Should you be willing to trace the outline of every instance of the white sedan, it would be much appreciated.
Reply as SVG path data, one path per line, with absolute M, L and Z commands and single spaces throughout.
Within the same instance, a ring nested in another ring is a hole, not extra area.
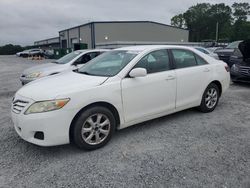
M 34 66 L 23 71 L 23 72 L 20 78 L 22 85 L 24 85 L 30 82 L 38 79 L 42 77 L 49 76 L 61 73 L 62 72 L 70 70 L 73 70 L 82 66 L 92 59 L 105 52 L 109 50 L 103 49 L 93 49 L 91 50 L 79 50 L 72 52 L 53 62 L 40 65 Z
M 229 70 L 226 64 L 220 61 L 210 57 L 193 48 L 177 46 L 135 46 L 116 49 L 103 54 L 92 60 L 78 70 L 39 79 L 21 88 L 14 96 L 12 107 L 12 117 L 15 129 L 19 136 L 25 140 L 34 144 L 45 146 L 50 146 L 70 143 L 71 142 L 81 148 L 90 150 L 99 148 L 107 143 L 116 129 L 121 129 L 135 124 L 197 106 L 201 112 L 209 112 L 213 111 L 218 103 L 220 97 L 226 90 L 229 86 L 230 79 Z

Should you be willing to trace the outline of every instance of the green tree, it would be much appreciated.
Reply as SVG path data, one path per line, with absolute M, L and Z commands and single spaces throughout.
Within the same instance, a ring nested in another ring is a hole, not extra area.
M 250 22 L 248 21 L 247 20 L 247 16 L 250 15 L 250 7 L 249 3 L 234 3 L 232 6 L 233 10 L 234 22 L 232 36 L 232 40 L 239 40 L 250 39 Z
M 0 47 L 0 55 L 12 55 L 17 53 L 18 52 L 23 51 L 23 48 L 21 46 L 17 45 L 7 44 L 7 45 Z
M 201 3 L 203 4 L 198 4 L 189 8 L 184 14 L 183 12 L 183 17 L 185 20 L 186 25 L 190 32 L 190 41 L 201 41 L 201 40 L 206 38 L 206 36 L 204 36 L 204 33 L 207 33 L 208 27 L 207 23 L 206 25 L 206 20 L 208 20 L 209 16 L 207 13 L 208 11 L 211 7 L 211 5 L 207 3 Z
M 174 16 L 171 20 L 171 25 L 182 28 L 186 28 L 186 24 L 185 20 L 183 16 L 183 14 L 181 14 Z
M 234 3 L 231 7 L 223 3 L 217 4 L 201 3 L 191 7 L 185 12 L 181 14 L 174 16 L 171 20 L 171 25 L 175 26 L 189 29 L 190 33 L 189 34 L 189 40 L 195 42 L 199 42 L 203 40 L 210 39 L 215 40 L 216 36 L 216 26 L 218 22 L 219 28 L 219 39 L 226 40 L 234 40 L 245 39 L 250 38 L 250 28 L 250 24 L 247 20 L 247 16 L 250 15 L 250 7 L 249 3 Z
M 223 3 L 219 3 L 221 4 L 215 4 L 211 6 L 207 13 L 209 16 L 209 20 L 208 18 L 207 24 L 209 28 L 208 33 L 206 33 L 206 36 L 210 39 L 215 39 L 216 33 L 216 25 L 218 22 L 219 30 L 219 38 L 222 39 L 229 39 L 231 35 L 232 23 L 233 18 L 232 17 L 232 9 L 228 6 Z
M 250 13 L 250 7 L 249 3 L 235 3 L 232 5 L 233 11 L 234 9 L 233 13 L 233 17 L 234 16 L 236 21 L 240 20 L 243 21 L 247 21 L 247 17 Z

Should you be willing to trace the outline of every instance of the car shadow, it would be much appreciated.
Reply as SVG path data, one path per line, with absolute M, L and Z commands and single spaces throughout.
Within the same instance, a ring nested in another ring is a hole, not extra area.
M 239 86 L 243 87 L 250 88 L 250 83 L 239 82 L 235 82 L 235 83 L 230 84 L 234 86 Z

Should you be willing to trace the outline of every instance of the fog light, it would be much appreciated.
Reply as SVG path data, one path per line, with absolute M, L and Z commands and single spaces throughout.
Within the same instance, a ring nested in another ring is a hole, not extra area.
M 37 131 L 36 133 L 35 131 L 34 138 L 41 140 L 44 140 L 44 133 L 40 131 Z

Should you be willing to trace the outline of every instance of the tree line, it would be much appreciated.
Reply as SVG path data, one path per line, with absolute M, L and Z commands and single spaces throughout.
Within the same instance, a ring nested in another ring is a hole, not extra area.
M 250 16 L 250 7 L 249 3 L 234 3 L 231 7 L 223 3 L 218 4 L 200 3 L 198 5 L 192 6 L 185 12 L 172 17 L 171 21 L 171 25 L 187 29 L 190 31 L 189 36 L 189 42 L 200 42 L 206 40 L 216 40 L 216 29 L 218 24 L 218 37 L 219 41 L 232 41 L 239 40 L 250 39 L 250 23 L 248 20 L 248 16 Z
M 20 52 L 31 48 L 34 46 L 27 46 L 23 47 L 19 45 L 7 44 L 8 45 L 0 46 L 0 55 L 12 55 L 18 53 L 16 52 Z

